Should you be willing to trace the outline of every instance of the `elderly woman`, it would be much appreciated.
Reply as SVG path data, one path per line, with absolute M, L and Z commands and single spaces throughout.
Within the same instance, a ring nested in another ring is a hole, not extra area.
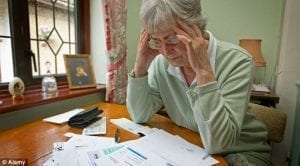
M 190 129 L 199 133 L 205 149 L 210 154 L 222 154 L 230 165 L 271 165 L 270 154 L 270 147 L 267 141 L 267 131 L 263 124 L 256 120 L 254 116 L 248 112 L 248 105 L 254 70 L 254 65 L 253 61 L 247 52 L 239 47 L 229 43 L 217 40 L 212 33 L 206 31 L 206 20 L 201 13 L 201 5 L 199 0 L 143 0 L 140 12 L 143 27 L 140 34 L 135 65 L 133 70 L 129 75 L 127 105 L 131 118 L 138 123 L 147 121 L 163 106 L 171 119 L 178 125 Z

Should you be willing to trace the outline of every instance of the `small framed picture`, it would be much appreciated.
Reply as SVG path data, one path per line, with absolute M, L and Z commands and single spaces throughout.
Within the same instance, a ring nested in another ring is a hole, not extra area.
M 93 68 L 91 61 L 90 56 L 85 54 L 81 54 L 77 55 L 73 54 L 64 54 L 64 59 L 66 71 L 69 87 L 71 89 L 85 88 L 92 87 L 96 87 L 95 79 L 94 75 Z

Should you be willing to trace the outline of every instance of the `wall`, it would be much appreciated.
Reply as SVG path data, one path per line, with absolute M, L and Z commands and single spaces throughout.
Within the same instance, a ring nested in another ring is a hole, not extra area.
M 299 143 L 300 137 L 300 132 L 299 134 L 300 128 L 300 120 L 299 122 L 300 116 L 300 79 L 297 83 L 297 87 L 298 91 L 296 103 L 295 116 L 294 115 L 295 119 L 293 133 L 294 133 L 292 143 L 292 161 L 291 165 L 294 166 L 299 166 L 300 164 L 300 141 Z
M 208 17 L 208 24 L 207 29 L 212 32 L 213 32 L 217 39 L 227 41 L 238 44 L 240 38 L 258 38 L 262 39 L 262 52 L 267 62 L 266 75 L 266 82 L 273 90 L 275 85 L 274 70 L 276 62 L 276 58 L 279 54 L 278 49 L 280 39 L 283 4 L 282 0 L 253 0 L 249 1 L 245 0 L 228 0 L 224 1 L 214 0 L 202 0 L 203 10 L 204 15 Z M 128 62 L 127 62 L 129 71 L 132 69 L 135 61 L 136 51 L 136 46 L 140 29 L 139 14 L 138 14 L 140 6 L 140 0 L 128 0 L 128 17 L 127 30 L 128 52 Z M 271 82 L 271 76 L 273 77 Z
M 127 46 L 128 50 L 127 55 L 127 61 L 128 71 L 130 71 L 133 69 L 136 55 L 137 44 L 139 39 L 139 34 L 141 26 L 141 24 L 139 18 L 139 12 L 141 1 L 139 0 L 127 0 L 128 5 L 127 14 Z
M 106 51 L 104 23 L 103 8 L 103 0 L 90 0 L 90 10 L 91 28 L 90 32 L 91 42 L 91 52 L 93 64 L 95 75 L 96 83 L 101 84 L 106 84 Z
M 275 89 L 274 69 L 275 71 L 276 58 L 278 55 L 279 45 L 281 34 L 281 27 L 283 8 L 283 4 L 282 0 L 253 0 L 249 1 L 243 0 L 229 0 L 225 1 L 211 0 L 202 0 L 203 3 L 204 15 L 208 16 L 208 29 L 213 32 L 218 39 L 228 41 L 239 45 L 239 39 L 244 38 L 258 38 L 262 39 L 262 52 L 264 57 L 267 62 L 266 74 L 265 83 L 271 87 L 271 89 Z M 264 70 L 260 69 L 257 69 L 257 76 L 261 76 L 260 73 Z M 262 78 L 257 77 L 256 76 L 257 80 L 261 80 Z
M 294 120 L 300 120 L 300 119 L 295 119 L 296 102 L 297 94 L 296 82 L 300 80 L 300 73 L 299 75 L 300 67 L 300 49 L 299 45 L 300 41 L 300 22 L 299 18 L 300 12 L 299 10 L 300 6 L 300 0 L 290 0 L 286 1 L 286 5 L 285 9 L 282 36 L 280 55 L 278 65 L 278 69 L 277 84 L 276 89 L 277 93 L 280 97 L 280 101 L 277 108 L 287 113 L 288 118 L 287 125 L 285 132 L 285 137 L 282 143 L 274 145 L 274 159 L 277 160 L 277 163 L 281 163 L 284 158 L 290 154 L 291 150 L 291 144 L 293 133 Z M 300 149 L 300 147 L 296 148 Z

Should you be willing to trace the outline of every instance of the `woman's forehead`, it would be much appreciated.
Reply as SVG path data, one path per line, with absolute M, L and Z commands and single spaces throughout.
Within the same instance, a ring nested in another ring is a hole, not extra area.
M 155 33 L 150 36 L 155 39 L 161 38 L 164 39 L 171 37 L 169 36 L 173 36 L 177 34 L 173 31 L 172 33 L 171 31 L 167 33 Z
M 167 37 L 171 35 L 175 35 L 176 34 L 172 27 L 173 26 L 166 26 L 158 28 L 155 32 L 151 33 L 148 33 L 153 37 Z

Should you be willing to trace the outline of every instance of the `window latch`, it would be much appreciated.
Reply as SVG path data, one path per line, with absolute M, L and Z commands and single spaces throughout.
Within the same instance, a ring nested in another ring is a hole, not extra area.
M 35 55 L 32 50 L 26 50 L 26 51 L 25 55 L 31 58 L 33 62 L 34 70 L 36 72 L 37 72 L 37 68 L 36 64 Z

